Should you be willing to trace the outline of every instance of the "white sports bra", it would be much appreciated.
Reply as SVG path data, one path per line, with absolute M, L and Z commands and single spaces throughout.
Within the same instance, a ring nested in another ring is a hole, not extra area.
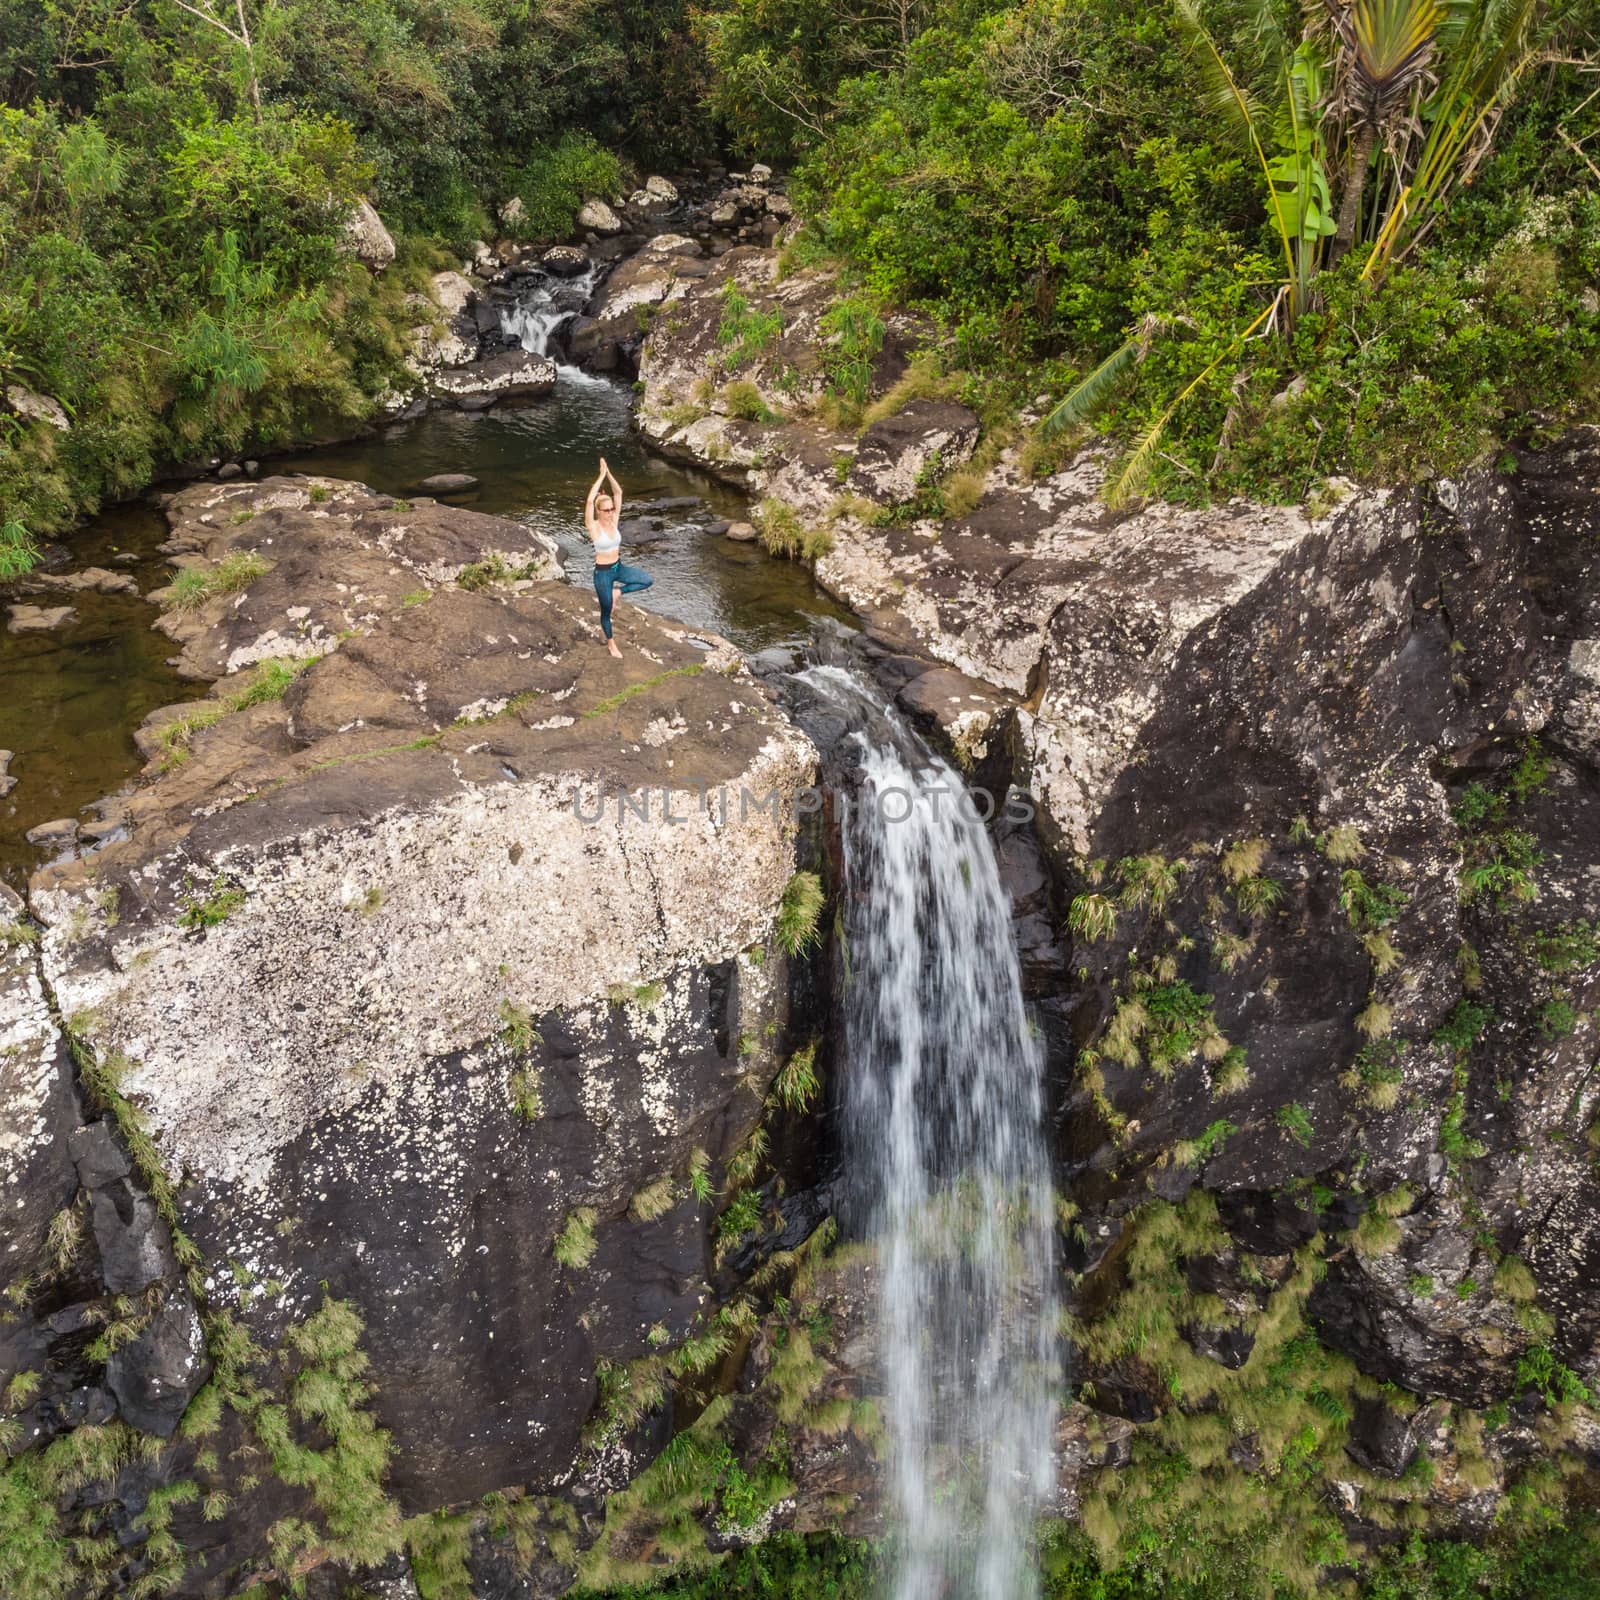
M 592 537 L 593 547 L 597 555 L 619 552 L 621 542 L 620 527 L 610 532 L 597 520 Z

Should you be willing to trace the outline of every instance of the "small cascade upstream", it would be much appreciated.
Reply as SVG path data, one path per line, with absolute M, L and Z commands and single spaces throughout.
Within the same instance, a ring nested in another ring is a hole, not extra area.
M 515 303 L 503 306 L 500 312 L 501 328 L 506 337 L 515 340 L 529 353 L 548 355 L 551 337 L 564 322 L 581 313 L 588 304 L 603 269 L 599 263 L 591 263 L 582 273 L 572 277 L 560 278 L 541 272 L 525 281 Z M 562 363 L 563 373 L 577 373 L 579 369 L 569 367 Z
M 856 784 L 840 804 L 848 902 L 843 1124 L 848 1176 L 880 1255 L 880 1317 L 897 1555 L 892 1592 L 896 1600 L 1021 1600 L 1038 1589 L 1027 1547 L 1034 1519 L 1050 1490 L 1056 1384 L 1053 1195 L 1042 1121 L 1042 1059 L 1026 1015 L 1007 899 L 991 842 L 961 779 L 849 671 L 822 665 L 798 674 L 802 687 L 847 734 Z

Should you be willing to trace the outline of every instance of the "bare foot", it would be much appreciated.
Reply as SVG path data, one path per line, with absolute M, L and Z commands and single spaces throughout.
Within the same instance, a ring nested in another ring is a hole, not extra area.
M 613 658 L 621 659 L 621 653 L 614 639 L 607 641 L 608 652 Z

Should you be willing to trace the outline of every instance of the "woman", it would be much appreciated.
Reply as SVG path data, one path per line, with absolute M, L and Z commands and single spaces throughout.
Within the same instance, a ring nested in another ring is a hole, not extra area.
M 653 580 L 647 573 L 621 562 L 619 525 L 622 500 L 620 486 L 602 457 L 599 474 L 588 494 L 585 509 L 585 525 L 594 547 L 594 586 L 599 602 L 602 627 L 610 655 L 620 659 L 621 653 L 614 640 L 612 626 L 613 590 L 619 584 L 624 595 L 651 588 Z

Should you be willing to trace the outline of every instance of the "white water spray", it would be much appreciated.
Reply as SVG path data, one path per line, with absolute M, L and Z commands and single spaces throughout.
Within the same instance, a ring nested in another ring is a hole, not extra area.
M 842 821 L 849 907 L 844 1121 L 850 1174 L 867 1187 L 869 1225 L 880 1249 L 880 1310 L 897 1542 L 894 1600 L 1021 1600 L 1038 1591 L 1028 1547 L 1033 1523 L 1050 1490 L 1056 1384 L 1053 1195 L 1042 1123 L 1042 1060 L 1025 1011 L 1009 913 L 992 845 L 959 777 L 849 673 L 821 666 L 800 675 L 803 682 L 865 729 L 852 735 L 861 747 L 860 784 Z
M 503 332 L 531 353 L 547 356 L 550 337 L 562 323 L 579 313 L 592 295 L 602 267 L 591 263 L 582 274 L 567 278 L 558 278 L 542 273 L 526 280 L 516 303 L 501 308 L 500 317 Z

